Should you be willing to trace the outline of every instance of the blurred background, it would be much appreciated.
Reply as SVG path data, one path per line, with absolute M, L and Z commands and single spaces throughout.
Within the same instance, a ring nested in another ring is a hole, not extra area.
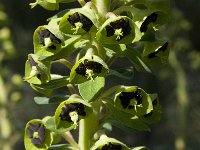
M 170 39 L 172 46 L 168 64 L 162 68 L 158 69 L 155 75 L 144 73 L 139 73 L 135 72 L 134 78 L 132 79 L 131 84 L 138 85 L 144 89 L 149 93 L 158 93 L 160 98 L 160 102 L 162 106 L 162 114 L 161 121 L 152 125 L 151 132 L 128 132 L 117 128 L 113 128 L 113 132 L 109 134 L 124 142 L 129 146 L 134 146 L 145 145 L 154 150 L 200 150 L 200 144 L 200 85 L 200 20 L 198 19 L 200 14 L 200 0 L 194 0 L 186 1 L 178 0 L 174 0 L 171 4 L 171 20 L 162 30 L 163 35 Z M 46 24 L 46 19 L 52 16 L 56 12 L 47 11 L 38 6 L 31 10 L 29 4 L 32 1 L 22 0 L 18 1 L 12 0 L 1 0 L 0 3 L 0 150 L 24 150 L 23 139 L 24 129 L 27 122 L 32 119 L 37 118 L 41 118 L 47 115 L 53 115 L 56 106 L 39 106 L 34 103 L 33 97 L 40 94 L 34 92 L 28 84 L 23 82 L 24 70 L 24 65 L 28 54 L 33 52 L 32 36 L 35 29 L 40 25 Z

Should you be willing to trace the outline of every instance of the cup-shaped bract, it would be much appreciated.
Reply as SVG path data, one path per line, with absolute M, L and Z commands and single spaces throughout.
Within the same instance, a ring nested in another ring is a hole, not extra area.
M 106 63 L 99 57 L 95 55 L 90 56 L 86 56 L 80 59 L 72 68 L 70 74 L 70 82 L 75 84 L 79 84 L 89 80 L 92 80 L 98 76 L 101 77 L 105 77 L 108 73 L 108 67 Z
M 56 129 L 66 129 L 66 131 L 69 130 L 74 129 L 78 126 L 78 122 L 82 119 L 86 118 L 87 117 L 91 114 L 92 110 L 90 104 L 85 101 L 81 99 L 76 95 L 72 95 L 68 100 L 64 101 L 58 106 L 56 110 L 54 119 L 56 127 Z
M 151 102 L 151 97 L 142 89 L 136 86 L 128 86 L 121 89 L 121 91 L 115 95 L 114 104 L 115 102 L 115 107 L 117 107 L 123 111 L 131 114 L 134 115 L 140 116 L 143 115 L 150 113 L 153 109 L 152 100 Z
M 169 42 L 165 41 L 157 41 L 153 42 L 144 42 L 144 44 L 143 57 L 142 55 L 144 62 L 148 63 L 149 65 L 158 66 L 159 66 L 166 63 L 168 61 L 169 51 L 170 47 Z
M 150 28 L 154 28 L 155 30 L 159 29 L 157 28 L 162 25 L 168 21 L 167 13 L 166 15 L 164 12 L 155 10 L 148 10 L 150 11 L 145 11 L 147 12 L 143 13 L 144 15 L 141 16 L 142 20 L 137 20 L 137 19 L 135 20 L 137 25 L 140 29 L 140 32 L 144 32 L 144 33 Z
M 110 138 L 104 135 L 102 135 L 98 141 L 92 146 L 91 150 L 129 150 L 129 149 L 126 145 L 119 141 L 113 138 Z
M 48 147 L 52 144 L 53 138 L 52 140 L 52 135 L 50 131 L 50 130 L 47 129 L 43 123 L 42 120 L 36 119 L 29 121 L 26 125 L 24 139 L 25 146 L 26 150 L 44 150 L 48 149 Z
M 159 99 L 157 94 L 150 94 L 152 101 L 153 106 L 153 110 L 149 113 L 142 116 L 139 116 L 139 120 L 140 119 L 146 123 L 149 124 L 151 124 L 159 121 L 161 116 L 161 107 L 159 103 Z
M 125 16 L 119 16 L 117 17 L 112 17 L 106 20 L 99 30 L 96 35 L 98 40 L 103 43 L 106 44 L 127 44 L 135 42 L 140 40 L 141 36 L 140 32 L 138 28 L 133 21 L 129 18 Z
M 66 34 L 75 35 L 82 35 L 94 30 L 96 30 L 96 27 L 94 26 L 98 26 L 98 22 L 96 18 L 96 15 L 92 9 L 92 8 L 89 7 L 89 5 L 86 5 L 82 8 L 73 9 L 66 13 L 62 18 L 59 24 L 59 27 L 60 31 Z
M 43 58 L 54 55 L 61 51 L 62 40 L 61 42 L 62 37 L 60 33 L 59 35 L 58 31 L 55 31 L 53 27 L 47 26 L 40 26 L 35 30 L 33 38 L 34 40 L 34 52 L 38 54 L 42 58 Z
M 39 5 L 43 7 L 45 9 L 53 11 L 54 10 L 58 10 L 59 9 L 59 5 L 58 0 L 36 0 L 36 2 L 32 3 L 30 3 L 31 7 L 32 8 L 33 8 L 37 5 Z
M 28 59 L 25 64 L 25 78 L 24 76 L 25 81 L 29 82 L 31 84 L 41 84 L 46 83 L 50 81 L 50 63 L 48 62 L 43 62 L 38 60 L 38 56 L 34 54 L 29 54 L 28 57 Z

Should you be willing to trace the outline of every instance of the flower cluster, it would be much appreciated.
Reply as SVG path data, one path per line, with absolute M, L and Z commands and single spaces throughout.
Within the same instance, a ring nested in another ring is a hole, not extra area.
M 80 126 L 80 134 L 86 130 L 81 131 L 83 124 L 89 125 L 90 130 L 87 139 L 92 141 L 83 143 L 78 146 L 81 150 L 85 147 L 95 150 L 130 150 L 130 148 L 115 139 L 107 137 L 103 131 L 104 124 L 109 123 L 116 126 L 129 128 L 140 131 L 149 130 L 149 125 L 160 119 L 160 107 L 157 94 L 149 94 L 139 86 L 127 86 L 123 85 L 104 89 L 107 76 L 114 75 L 121 78 L 128 78 L 128 74 L 133 74 L 132 64 L 136 70 L 150 72 L 152 68 L 164 64 L 167 60 L 169 52 L 169 42 L 161 39 L 158 35 L 159 27 L 167 21 L 168 15 L 167 1 L 155 1 L 149 2 L 148 0 L 138 1 L 129 1 L 121 0 L 117 1 L 105 0 L 90 0 L 92 1 L 77 0 L 82 7 L 65 10 L 48 19 L 48 25 L 39 26 L 35 31 L 33 36 L 34 54 L 29 54 L 25 66 L 25 75 L 24 79 L 29 83 L 33 89 L 47 96 L 48 97 L 40 97 L 35 99 L 36 103 L 41 104 L 59 103 L 53 116 L 48 116 L 40 120 L 32 120 L 28 122 L 25 131 L 25 145 L 26 149 L 47 149 L 56 146 L 62 148 L 63 145 L 52 145 L 52 141 L 57 141 L 57 136 L 64 136 L 65 133 Z M 39 5 L 49 10 L 55 10 L 59 9 L 59 3 L 64 3 L 69 4 L 75 0 L 64 1 L 64 0 L 55 1 L 43 0 L 38 0 L 34 3 L 30 3 L 32 7 Z M 130 59 L 132 63 L 128 69 L 124 67 L 121 72 L 116 69 L 110 69 L 112 62 L 121 57 L 126 57 Z M 52 73 L 52 68 L 54 63 L 60 63 L 66 66 L 70 73 L 63 75 Z M 60 87 L 67 87 L 71 95 L 62 94 L 58 96 L 52 93 Z M 74 149 L 78 149 L 74 140 L 71 136 L 64 139 L 70 139 L 69 142 Z M 136 147 L 137 150 L 147 150 L 147 147 Z M 79 138 L 86 138 L 86 136 L 79 135 Z M 64 146 L 69 148 L 69 144 Z M 86 146 L 81 146 L 85 144 L 89 144 Z

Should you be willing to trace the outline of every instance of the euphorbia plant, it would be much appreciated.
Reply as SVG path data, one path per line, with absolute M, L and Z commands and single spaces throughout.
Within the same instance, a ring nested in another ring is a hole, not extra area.
M 116 68 L 111 70 L 110 67 L 113 61 L 119 57 L 129 57 L 135 70 L 151 72 L 152 69 L 163 64 L 167 61 L 169 50 L 169 43 L 165 40 L 161 39 L 158 30 L 168 19 L 168 3 L 164 0 L 93 0 L 89 1 L 79 0 L 80 8 L 66 9 L 48 19 L 48 24 L 40 26 L 35 30 L 33 38 L 34 43 L 34 53 L 28 55 L 28 59 L 25 66 L 25 80 L 30 83 L 31 87 L 40 93 L 46 95 L 46 97 L 35 97 L 35 102 L 39 104 L 46 104 L 57 103 L 58 105 L 53 116 L 46 116 L 42 119 L 34 119 L 28 122 L 25 129 L 25 145 L 26 149 L 42 149 L 105 150 L 136 150 L 149 149 L 143 146 L 131 148 L 116 139 L 107 136 L 105 131 L 109 125 L 114 125 L 119 127 L 141 131 L 148 131 L 151 124 L 160 120 L 160 107 L 157 94 L 149 94 L 143 89 L 131 83 L 128 85 L 119 85 L 112 87 L 105 87 L 105 78 L 111 75 L 115 75 L 125 80 L 133 71 L 132 66 L 120 69 Z M 59 3 L 65 3 L 68 5 L 76 0 L 38 0 L 30 6 L 40 5 L 46 9 L 51 10 L 55 10 L 59 8 Z M 70 74 L 64 76 L 51 73 L 51 65 L 57 61 L 63 64 L 70 70 Z M 61 87 L 67 87 L 71 95 L 64 94 L 55 96 L 54 91 Z M 78 142 L 75 141 L 70 131 L 79 129 L 79 137 Z M 59 144 L 59 137 L 63 137 L 67 140 L 68 144 Z M 72 53 L 76 56 L 71 62 L 67 59 Z

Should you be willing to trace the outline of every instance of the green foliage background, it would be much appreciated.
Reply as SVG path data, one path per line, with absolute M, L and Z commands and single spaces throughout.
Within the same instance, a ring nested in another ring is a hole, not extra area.
M 200 4 L 199 0 L 184 1 L 180 0 L 171 1 L 171 20 L 169 24 L 162 29 L 163 31 L 170 40 L 172 44 L 171 52 L 169 60 L 169 64 L 162 68 L 159 68 L 154 75 L 140 73 L 136 72 L 133 79 L 123 81 L 116 77 L 110 77 L 107 81 L 108 85 L 116 84 L 133 83 L 145 89 L 149 93 L 157 92 L 160 96 L 160 102 L 162 106 L 162 120 L 152 126 L 152 132 L 137 132 L 131 133 L 120 130 L 117 128 L 113 128 L 115 135 L 111 135 L 130 146 L 139 145 L 145 145 L 153 150 L 167 150 L 172 149 L 181 150 L 183 142 L 185 143 L 184 150 L 196 150 L 200 149 L 200 127 L 199 129 L 200 103 L 199 99 L 200 97 L 200 45 L 199 41 L 200 37 L 199 21 L 197 16 L 200 14 Z M 23 135 L 26 122 L 34 118 L 40 118 L 48 114 L 53 114 L 56 106 L 39 106 L 34 103 L 33 97 L 37 95 L 25 82 L 21 85 L 15 85 L 16 78 L 12 78 L 16 73 L 24 77 L 24 66 L 28 53 L 33 52 L 32 38 L 33 32 L 39 25 L 46 24 L 45 20 L 56 13 L 47 11 L 38 6 L 31 10 L 28 4 L 34 1 L 29 1 L 23 0 L 19 1 L 9 0 L 1 0 L 0 12 L 4 12 L 8 16 L 1 22 L 2 13 L 0 13 L 0 30 L 5 26 L 9 28 L 11 35 L 8 39 L 13 43 L 12 51 L 7 51 L 2 39 L 0 38 L 0 74 L 2 81 L 0 95 L 0 101 L 3 101 L 1 96 L 6 94 L 5 101 L 0 103 L 0 149 L 4 150 L 15 149 L 24 149 L 23 139 Z M 119 67 L 130 63 L 125 59 L 123 64 L 115 62 L 112 67 Z M 54 71 L 64 73 L 63 68 L 61 67 Z M 16 95 L 12 96 L 17 90 L 19 98 L 15 100 Z M 5 119 L 8 124 L 4 129 Z M 4 130 L 9 132 L 5 137 Z M 7 42 L 7 48 L 12 44 Z M 3 147 L 4 143 L 7 146 Z M 2 34 L 0 31 L 0 37 Z M 65 6 L 60 6 L 64 8 Z

